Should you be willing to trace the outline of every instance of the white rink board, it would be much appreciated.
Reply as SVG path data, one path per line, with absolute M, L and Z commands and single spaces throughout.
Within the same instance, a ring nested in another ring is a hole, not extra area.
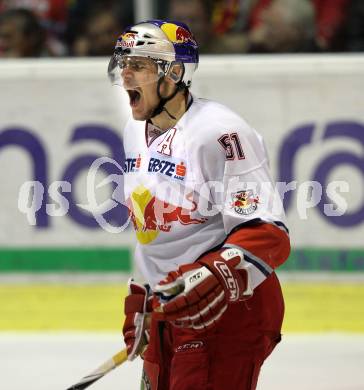
M 1 371 L 0 388 L 12 390 L 64 390 L 92 371 L 116 352 L 121 345 L 121 336 L 117 334 L 63 334 L 55 335 L 0 333 L 0 363 Z M 324 335 L 287 335 L 264 365 L 257 390 L 362 390 L 364 386 L 364 377 L 362 369 L 364 358 L 364 336 L 336 334 Z M 133 362 L 127 362 L 88 388 L 99 390 L 138 390 L 142 363 L 139 359 Z
M 345 226 L 338 226 L 337 221 L 329 221 L 319 213 L 317 207 L 308 210 L 306 220 L 298 212 L 298 206 L 302 205 L 294 193 L 287 213 L 293 247 L 325 247 L 350 248 L 361 247 L 364 234 L 364 192 L 362 160 L 363 152 L 364 116 L 362 92 L 364 88 L 364 55 L 314 56 L 234 56 L 202 57 L 192 88 L 197 95 L 222 102 L 239 113 L 264 136 L 268 147 L 274 177 L 295 180 L 298 184 L 314 178 L 314 173 L 327 163 L 326 180 L 346 180 L 349 185 L 349 192 L 341 194 L 345 200 L 349 216 Z M 71 139 L 76 127 L 94 125 L 107 127 L 120 137 L 129 110 L 127 101 L 109 86 L 106 75 L 108 58 L 96 59 L 84 59 L 0 61 L 0 99 L 1 103 L 0 134 L 4 129 L 23 128 L 39 139 L 47 156 L 48 184 L 63 177 L 63 173 L 77 158 L 90 153 L 100 155 L 109 153 L 109 146 L 94 140 L 71 143 Z M 129 245 L 131 238 L 130 233 L 111 234 L 99 229 L 89 229 L 69 217 L 52 217 L 48 228 L 36 229 L 28 224 L 25 215 L 19 212 L 17 205 L 19 188 L 24 181 L 32 179 L 32 166 L 29 154 L 21 148 L 5 146 L 0 151 L 0 167 L 8 167 L 0 170 L 1 195 L 0 218 L 0 246 L 46 246 Z M 296 150 L 289 165 L 282 163 L 282 149 L 289 135 L 299 128 L 306 126 L 313 136 Z M 85 174 L 80 174 L 74 181 L 75 198 L 82 204 L 85 200 Z M 338 135 L 325 139 L 326 130 L 331 126 L 337 126 Z M 343 136 L 342 131 L 354 130 L 354 137 Z M 99 196 L 102 200 L 109 195 L 105 187 Z M 356 165 L 348 162 L 347 158 L 356 160 Z
M 46 191 L 54 181 L 62 181 L 66 171 L 80 159 L 88 155 L 100 156 L 110 155 L 114 142 L 107 137 L 109 131 L 122 140 L 122 129 L 126 121 L 129 109 L 117 88 L 112 88 L 107 78 L 108 59 L 92 61 L 83 59 L 77 60 L 55 60 L 1 61 L 0 66 L 0 98 L 1 104 L 0 131 L 20 129 L 34 136 L 41 144 L 46 156 L 46 162 L 41 161 L 39 154 L 36 158 L 37 165 L 46 170 L 48 177 Z M 105 246 L 130 245 L 131 234 L 111 234 L 100 228 L 91 229 L 67 215 L 60 217 L 49 217 L 49 224 L 46 228 L 30 226 L 24 213 L 18 210 L 18 196 L 21 185 L 26 181 L 33 180 L 33 167 L 30 155 L 24 148 L 7 146 L 0 151 L 0 167 L 11 167 L 11 171 L 3 168 L 0 172 L 0 183 L 7 183 L 1 186 L 0 227 L 0 246 Z M 75 203 L 86 204 L 86 170 L 80 170 L 72 184 L 72 191 Z M 77 129 L 85 126 L 94 137 L 71 141 Z M 99 203 L 110 198 L 112 189 L 106 185 L 95 193 Z M 49 198 L 47 204 L 58 204 Z M 98 183 L 106 176 L 100 174 Z

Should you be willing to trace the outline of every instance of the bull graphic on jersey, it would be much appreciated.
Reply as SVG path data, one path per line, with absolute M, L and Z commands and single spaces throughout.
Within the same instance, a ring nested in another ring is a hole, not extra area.
M 165 201 L 159 199 L 151 194 L 149 190 L 143 186 L 138 186 L 133 192 L 127 201 L 130 217 L 134 227 L 138 241 L 142 244 L 147 244 L 155 240 L 160 232 L 169 232 L 172 227 L 172 223 L 176 222 L 182 225 L 201 224 L 207 221 L 207 218 L 193 218 L 191 214 L 197 210 L 197 204 L 192 199 L 192 193 L 185 198 L 191 203 L 191 209 L 180 206 L 176 206 Z
M 232 202 L 231 206 L 238 214 L 243 215 L 247 215 L 251 214 L 255 212 L 258 206 L 259 202 L 259 197 L 254 195 L 253 191 L 248 189 L 249 190 L 243 190 L 236 192 L 232 194 Z

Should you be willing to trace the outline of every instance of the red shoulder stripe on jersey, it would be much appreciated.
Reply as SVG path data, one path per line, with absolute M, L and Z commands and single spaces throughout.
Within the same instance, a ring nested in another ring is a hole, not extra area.
M 269 223 L 262 223 L 252 226 L 243 226 L 238 230 L 234 231 L 227 239 L 224 244 L 224 246 L 228 246 L 229 244 L 239 247 L 253 255 L 252 258 L 263 266 L 267 264 L 266 270 L 274 269 L 284 263 L 288 257 L 290 252 L 290 245 L 289 236 L 282 230 L 279 227 Z

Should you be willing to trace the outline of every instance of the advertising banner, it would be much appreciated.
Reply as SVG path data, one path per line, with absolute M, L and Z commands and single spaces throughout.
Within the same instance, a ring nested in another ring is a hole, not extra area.
M 122 130 L 129 115 L 128 97 L 106 80 L 107 59 L 66 59 L 68 60 L 4 61 L 0 63 L 0 183 L 1 187 L 0 222 L 0 270 L 67 269 L 130 269 L 131 249 L 135 243 L 132 228 L 124 226 L 128 219 L 127 209 L 122 204 L 122 180 L 114 164 L 104 162 L 94 178 L 91 193 L 86 179 L 91 165 L 99 157 L 106 157 L 122 166 L 123 158 Z M 191 91 L 197 96 L 219 101 L 236 111 L 253 127 L 264 136 L 278 190 L 282 194 L 294 252 L 287 268 L 353 270 L 364 269 L 364 157 L 363 153 L 364 141 L 364 56 L 284 56 L 220 57 L 202 57 Z

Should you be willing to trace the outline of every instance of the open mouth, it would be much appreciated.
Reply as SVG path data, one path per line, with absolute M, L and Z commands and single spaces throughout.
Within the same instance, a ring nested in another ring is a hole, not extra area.
M 138 90 L 132 89 L 128 90 L 127 89 L 128 96 L 129 94 L 130 104 L 133 108 L 134 107 L 137 105 L 141 98 L 141 94 Z

